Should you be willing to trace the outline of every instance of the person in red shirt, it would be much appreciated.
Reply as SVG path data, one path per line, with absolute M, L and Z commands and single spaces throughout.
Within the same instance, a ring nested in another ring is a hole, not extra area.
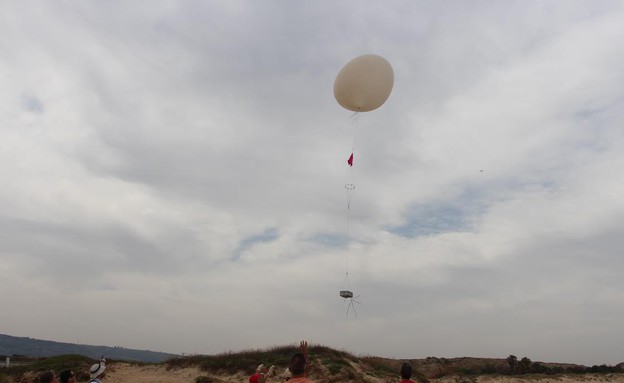
M 400 369 L 400 373 L 401 379 L 400 383 L 415 383 L 415 382 L 411 380 L 412 372 L 412 368 L 411 364 L 407 362 L 403 362 Z
M 272 375 L 274 367 L 275 366 L 272 366 L 267 370 L 264 364 L 260 364 L 256 369 L 256 373 L 250 376 L 249 379 L 249 383 L 263 383 L 266 381 L 266 377 Z

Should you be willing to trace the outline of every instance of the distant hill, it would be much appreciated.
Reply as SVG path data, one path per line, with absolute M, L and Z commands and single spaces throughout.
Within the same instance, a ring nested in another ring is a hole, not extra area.
M 84 345 L 35 339 L 27 337 L 17 337 L 0 334 L 0 356 L 8 356 L 19 355 L 33 357 L 46 357 L 62 355 L 74 354 L 86 356 L 97 360 L 103 356 L 107 358 L 118 360 L 150 362 L 159 363 L 178 356 L 174 354 L 144 350 L 129 349 L 121 347 L 116 347 L 89 345 Z

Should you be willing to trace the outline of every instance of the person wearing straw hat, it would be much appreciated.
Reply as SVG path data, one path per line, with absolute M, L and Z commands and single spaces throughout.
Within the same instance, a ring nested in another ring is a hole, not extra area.
M 88 383 L 102 383 L 101 380 L 102 379 L 106 376 L 105 367 L 106 360 L 103 358 L 97 363 L 92 365 L 89 372 L 90 374 L 90 382 Z

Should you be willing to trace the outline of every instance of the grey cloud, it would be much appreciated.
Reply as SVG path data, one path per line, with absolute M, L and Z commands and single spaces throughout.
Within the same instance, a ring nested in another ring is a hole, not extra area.
M 30 6 L 19 2 L 7 6 L 7 22 L 0 26 L 3 66 L 8 79 L 0 94 L 0 174 L 6 186 L 0 189 L 0 274 L 4 288 L 25 293 L 26 302 L 8 318 L 6 331 L 67 341 L 79 338 L 86 343 L 108 343 L 178 352 L 214 353 L 292 342 L 302 338 L 359 353 L 405 357 L 525 355 L 534 360 L 616 364 L 621 351 L 617 319 L 622 316 L 622 287 L 616 271 L 621 269 L 621 129 L 622 5 L 616 1 L 550 3 L 517 1 L 505 2 L 373 3 L 347 0 L 311 2 L 154 3 L 150 7 L 120 2 Z M 380 53 L 393 64 L 396 84 L 386 105 L 359 118 L 356 132 L 349 113 L 337 106 L 332 93 L 334 76 L 349 59 L 364 53 Z M 29 307 L 53 307 L 68 298 L 78 307 L 57 319 L 71 325 L 59 332 L 38 323 Z M 345 303 L 337 294 L 343 283 L 347 249 L 351 287 L 363 303 L 356 318 L 346 317 Z M 344 183 L 355 182 L 350 239 L 346 230 L 347 216 Z M 346 161 L 355 140 L 356 162 L 351 180 Z M 98 322 L 84 321 L 84 312 L 98 315 Z M 76 279 L 61 278 L 71 269 Z M 171 322 L 181 330 L 171 333 Z

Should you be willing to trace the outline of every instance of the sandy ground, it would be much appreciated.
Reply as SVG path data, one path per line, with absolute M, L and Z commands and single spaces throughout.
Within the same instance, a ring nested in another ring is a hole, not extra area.
M 150 365 L 144 366 L 118 363 L 107 366 L 107 375 L 102 383 L 195 383 L 195 379 L 199 376 L 211 376 L 197 368 L 187 368 L 167 370 L 164 365 Z M 430 380 L 431 383 L 547 383 L 624 383 L 624 374 L 612 374 L 600 375 L 589 374 L 577 376 L 540 377 L 536 376 L 513 377 L 509 376 L 482 376 L 473 380 L 459 377 L 448 377 Z M 214 382 L 246 383 L 247 376 L 231 376 L 223 377 L 212 377 Z M 281 383 L 281 379 L 270 380 L 269 383 Z
M 115 364 L 107 365 L 107 375 L 102 381 L 106 383 L 194 383 L 198 376 L 207 375 L 196 368 L 188 368 L 167 370 L 165 366 L 159 365 L 148 365 L 144 366 L 125 364 L 119 364 Z

